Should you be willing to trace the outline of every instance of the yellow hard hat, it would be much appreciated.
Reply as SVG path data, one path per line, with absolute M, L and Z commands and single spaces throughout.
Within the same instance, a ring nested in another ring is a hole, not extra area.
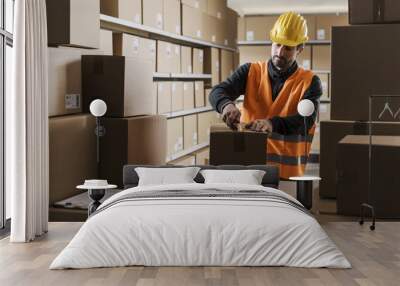
M 308 41 L 308 32 L 306 20 L 300 15 L 296 13 L 292 12 L 288 12 L 279 16 L 278 20 L 275 23 L 270 33 L 270 37 L 271 41 L 287 46 L 296 46 L 300 44 L 304 43 Z

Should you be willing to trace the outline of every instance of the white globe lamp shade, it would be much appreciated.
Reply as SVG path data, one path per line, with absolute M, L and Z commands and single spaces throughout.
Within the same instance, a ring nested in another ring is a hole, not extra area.
M 107 106 L 105 102 L 103 100 L 99 99 L 96 99 L 92 101 L 90 105 L 90 111 L 92 115 L 96 117 L 100 117 L 104 115 L 105 114 L 107 110 Z
M 297 107 L 297 110 L 300 115 L 304 117 L 307 117 L 312 115 L 315 109 L 314 105 L 312 101 L 307 99 L 304 99 L 300 101 Z

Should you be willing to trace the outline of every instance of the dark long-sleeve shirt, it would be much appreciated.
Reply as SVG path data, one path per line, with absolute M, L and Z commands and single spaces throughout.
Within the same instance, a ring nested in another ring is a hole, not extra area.
M 228 104 L 236 100 L 240 95 L 245 94 L 248 74 L 251 64 L 248 63 L 241 66 L 229 77 L 224 81 L 214 87 L 209 96 L 210 103 L 217 112 L 222 113 L 223 108 Z M 304 134 L 304 118 L 299 114 L 285 117 L 276 116 L 270 119 L 273 127 L 273 132 L 287 135 L 292 134 Z M 295 61 L 292 66 L 283 73 L 276 69 L 270 60 L 268 63 L 268 73 L 271 84 L 272 92 L 272 99 L 275 100 L 279 94 L 286 80 L 297 70 L 298 66 Z M 313 125 L 317 116 L 319 105 L 319 99 L 323 92 L 321 82 L 318 76 L 314 75 L 310 86 L 306 91 L 302 99 L 309 99 L 314 103 L 315 109 L 314 113 L 310 116 L 306 118 L 307 126 L 307 130 Z

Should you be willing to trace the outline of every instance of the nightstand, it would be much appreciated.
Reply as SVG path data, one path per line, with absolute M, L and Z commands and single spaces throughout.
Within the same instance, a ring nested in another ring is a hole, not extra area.
M 290 177 L 289 180 L 296 181 L 297 186 L 296 187 L 296 192 L 297 200 L 303 204 L 305 208 L 307 208 L 309 211 L 312 207 L 312 199 L 313 181 L 317 181 L 321 180 L 321 178 L 316 176 L 299 176 L 295 177 Z
M 88 207 L 88 216 L 89 216 L 101 205 L 100 200 L 104 197 L 106 188 L 107 189 L 113 189 L 117 188 L 117 185 L 109 185 L 111 184 L 101 186 L 97 186 L 84 184 L 85 185 L 80 185 L 75 188 L 82 190 L 83 189 L 84 189 L 88 191 L 88 193 L 89 197 L 94 201 L 90 203 Z

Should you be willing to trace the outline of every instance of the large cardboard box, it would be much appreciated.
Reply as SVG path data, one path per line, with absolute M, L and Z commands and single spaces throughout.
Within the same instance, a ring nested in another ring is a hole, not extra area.
M 331 68 L 331 47 L 329 46 L 313 46 L 313 53 L 312 66 L 313 70 L 320 70 L 329 71 Z
M 170 156 L 175 154 L 178 152 L 183 150 L 183 120 L 182 116 L 177 118 L 169 119 L 167 121 L 167 156 Z
M 181 73 L 185 74 L 189 74 L 192 73 L 193 69 L 192 68 L 192 48 L 187 46 L 181 46 Z
M 311 68 L 311 47 L 309 46 L 305 46 L 303 50 L 299 55 L 297 58 L 297 62 L 299 66 L 305 69 L 310 70 Z
M 101 137 L 100 148 L 100 174 L 101 178 L 106 179 L 111 183 L 122 186 L 122 175 L 123 166 L 127 164 L 137 164 L 160 165 L 165 164 L 167 135 L 166 134 L 167 121 L 165 116 L 151 115 L 153 116 L 142 116 L 126 118 L 106 118 L 102 119 L 102 123 L 105 128 L 106 132 L 105 136 Z
M 206 106 L 211 106 L 211 104 L 209 100 L 209 96 L 212 90 L 211 88 L 207 88 L 206 90 L 205 88 L 205 102 Z
M 327 73 L 316 73 L 316 75 L 320 78 L 322 87 L 323 93 L 320 99 L 323 100 L 328 100 L 330 97 L 329 91 L 330 89 L 329 79 L 330 75 Z
M 157 113 L 160 114 L 171 112 L 172 106 L 171 82 L 158 82 L 157 85 L 158 85 L 157 92 Z
M 358 24 L 390 23 L 400 23 L 400 1 L 396 0 L 382 0 L 378 1 L 374 0 L 348 0 L 349 8 L 349 23 L 353 25 Z
M 48 48 L 48 74 L 49 78 L 48 85 L 48 106 L 49 116 L 57 116 L 82 112 L 81 97 L 81 56 L 82 52 L 80 49 L 70 48 Z
M 142 24 L 142 0 L 100 0 L 100 10 L 101 14 L 103 14 L 115 17 L 133 22 L 140 24 Z
M 177 34 L 181 34 L 181 5 L 179 0 L 164 0 L 163 6 L 164 12 L 164 30 L 171 33 Z
M 77 115 L 72 115 L 49 118 L 49 201 L 50 205 L 58 201 L 68 198 L 77 194 L 76 186 L 82 184 L 85 179 L 93 179 L 98 178 L 97 169 L 96 146 L 96 137 L 94 133 L 95 127 L 95 118 L 88 114 L 81 114 Z
M 112 31 L 108 30 L 101 29 L 100 32 L 100 38 L 99 47 L 99 51 L 101 51 L 103 55 L 113 55 L 113 35 Z
M 201 150 L 197 152 L 196 153 L 196 165 L 209 165 L 209 148 L 205 148 Z
M 202 38 L 207 41 L 210 42 L 220 44 L 224 43 L 223 42 L 223 36 L 221 31 L 224 31 L 222 27 L 225 23 L 221 20 L 213 16 L 207 15 L 209 14 L 202 14 Z
M 228 78 L 233 72 L 234 67 L 233 64 L 233 52 L 225 50 L 221 50 L 221 81 L 222 81 Z
M 195 95 L 195 106 L 196 108 L 200 107 L 204 107 L 205 103 L 204 98 L 204 82 L 202 81 L 197 81 L 194 83 Z
M 216 48 L 207 48 L 206 50 L 205 48 L 205 52 L 204 59 L 205 57 L 204 64 L 204 70 L 206 74 L 210 74 L 212 75 L 211 84 L 213 86 L 219 84 L 221 80 L 220 67 L 220 50 Z
M 396 71 L 400 65 L 400 50 L 392 44 L 400 42 L 400 24 L 382 24 L 378 25 L 362 25 L 333 28 L 332 56 L 331 91 L 332 97 L 332 119 L 343 120 L 369 120 L 369 95 L 396 95 L 400 94 L 400 83 L 398 75 Z M 386 116 L 378 118 L 384 107 L 385 101 L 374 101 L 372 109 L 373 120 L 397 121 L 398 119 L 393 116 Z M 397 105 L 399 101 L 393 99 L 393 106 L 394 110 L 398 109 Z M 362 45 L 363 50 L 356 50 Z M 373 39 L 374 44 L 371 44 L 371 39 Z
M 79 0 L 46 0 L 48 44 L 57 46 L 61 45 L 90 48 L 99 48 L 100 28 L 100 7 L 99 0 L 87 0 L 83 1 Z
M 163 16 L 164 10 L 164 5 L 163 4 L 164 0 L 144 0 L 146 1 L 142 1 L 143 21 L 144 26 L 148 26 L 162 30 L 164 26 L 164 20 Z
M 245 18 L 246 22 L 245 27 L 246 25 L 246 32 L 245 30 L 246 35 L 245 40 L 250 41 L 269 40 L 269 35 L 272 28 L 278 18 L 278 16 L 249 16 Z
M 237 40 L 240 41 L 245 41 L 246 39 L 245 22 L 246 17 L 240 17 L 240 15 L 237 19 Z
M 322 14 L 316 16 L 316 35 L 315 39 L 318 40 L 331 40 L 331 33 L 332 27 L 337 26 L 347 26 L 348 24 L 348 18 L 346 14 L 337 15 L 335 14 Z
M 239 49 L 239 61 L 240 65 L 247 63 L 255 62 L 260 61 L 265 61 L 271 58 L 271 46 L 240 46 Z
M 302 15 L 306 21 L 308 30 L 308 34 L 309 40 L 315 40 L 316 36 L 316 16 L 314 15 Z
M 400 159 L 400 136 L 372 136 L 372 142 L 371 155 L 369 155 L 369 136 L 361 135 L 348 135 L 339 142 L 337 149 L 337 210 L 338 214 L 343 215 L 360 216 L 360 207 L 362 203 L 369 203 L 374 206 L 375 213 L 378 218 L 400 218 L 400 209 L 397 203 L 400 199 L 400 194 L 398 188 L 400 181 L 397 170 L 397 163 Z M 371 184 L 369 190 L 369 165 L 371 168 Z M 371 165 L 369 161 L 369 156 L 371 156 Z
M 320 182 L 320 196 L 328 198 L 336 198 L 336 183 L 337 185 L 336 175 L 337 145 L 339 141 L 347 135 L 364 135 L 368 134 L 368 124 L 365 122 L 330 120 L 332 121 L 320 121 L 320 133 L 321 137 L 320 142 L 320 175 L 322 179 Z M 395 132 L 400 130 L 400 123 L 388 123 L 376 122 L 372 124 L 373 135 L 393 135 Z
M 207 11 L 207 0 L 181 0 L 181 3 L 190 7 L 195 8 L 199 10 L 199 12 L 206 13 Z M 212 0 L 214 1 L 216 0 Z
M 220 165 L 224 164 L 231 165 L 247 165 L 266 164 L 266 150 L 267 134 L 255 132 L 245 132 L 233 131 L 226 126 L 226 124 L 211 125 L 210 144 L 210 165 Z
M 183 87 L 184 99 L 183 97 L 184 105 L 184 110 L 189 110 L 194 109 L 195 105 L 194 86 L 194 82 L 185 82 L 183 83 Z
M 172 43 L 161 41 L 157 41 L 157 72 L 166 73 L 180 73 L 181 66 L 180 61 L 180 46 Z
M 184 116 L 183 121 L 184 119 L 184 144 L 184 149 L 188 149 L 196 145 L 197 145 L 198 136 L 197 129 L 197 116 L 195 115 L 190 115 L 188 116 Z
M 208 0 L 207 3 L 207 14 L 208 14 L 215 17 L 219 19 L 225 18 L 226 16 L 227 5 L 226 0 Z
M 215 116 L 214 111 L 210 112 L 206 112 L 198 114 L 198 144 L 207 143 L 209 142 L 210 134 L 210 128 L 213 123 L 215 123 Z
M 202 13 L 200 9 L 197 9 L 186 5 L 182 5 L 182 35 L 187 36 L 194 38 L 202 39 L 204 33 L 202 31 Z
M 224 45 L 227 45 L 232 47 L 236 47 L 237 40 L 238 36 L 238 14 L 233 10 L 229 8 L 226 9 L 227 13 L 227 16 L 225 22 L 223 33 L 224 33 Z
M 194 48 L 192 49 L 193 53 L 193 59 L 192 57 L 193 66 L 193 73 L 196 74 L 203 74 L 204 70 L 204 50 L 202 49 Z
M 183 82 L 172 82 L 171 85 L 171 111 L 179 111 L 184 109 L 184 97 Z
M 106 116 L 117 117 L 125 117 L 150 114 L 155 114 L 156 110 L 156 94 L 154 93 L 153 76 L 153 66 L 151 61 L 142 60 L 137 58 L 132 58 L 117 56 L 92 56 L 86 55 L 82 57 L 82 82 L 83 108 L 85 112 L 88 112 L 90 103 L 95 99 L 101 99 L 105 101 L 107 105 L 107 109 Z

